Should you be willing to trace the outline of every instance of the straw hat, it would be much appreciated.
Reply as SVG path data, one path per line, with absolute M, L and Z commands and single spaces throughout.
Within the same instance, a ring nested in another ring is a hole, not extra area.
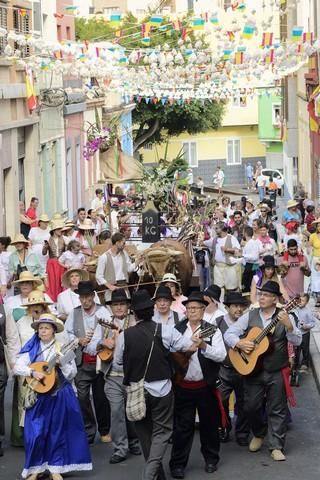
M 52 221 L 56 220 L 60 220 L 63 221 L 63 218 L 61 214 L 57 212 L 55 213 L 54 213 L 52 217 Z
M 56 219 L 51 221 L 50 232 L 50 233 L 54 231 L 54 230 L 63 229 L 64 225 L 62 219 Z
M 38 330 L 39 327 L 41 323 L 46 323 L 50 324 L 54 326 L 56 330 L 56 333 L 61 333 L 64 329 L 64 325 L 62 321 L 58 319 L 57 318 L 56 316 L 51 313 L 45 313 L 40 315 L 39 319 L 35 321 L 31 324 L 31 326 L 34 330 Z
M 43 214 L 38 218 L 38 222 L 42 221 L 41 222 L 49 223 L 50 221 L 49 217 L 47 216 L 49 215 Z
M 70 229 L 75 227 L 75 223 L 71 220 L 67 220 L 64 225 L 64 226 L 62 230 L 64 232 Z
M 27 303 L 22 306 L 27 307 L 34 305 L 50 305 L 53 303 L 45 300 L 44 293 L 39 290 L 33 290 L 28 296 Z
M 27 240 L 26 239 L 22 234 L 16 234 L 14 238 L 11 242 L 11 245 L 16 245 L 14 244 L 22 243 L 29 244 L 29 241 Z
M 165 283 L 168 282 L 173 283 L 179 286 L 180 286 L 179 282 L 177 280 L 176 276 L 172 273 L 165 273 L 161 281 L 161 283 Z
M 65 272 L 62 277 L 62 284 L 64 288 L 69 288 L 70 286 L 70 277 L 72 273 L 78 273 L 80 276 L 80 281 L 88 281 L 89 279 L 89 273 L 85 270 L 74 268 L 75 269 L 71 269 Z
M 246 198 L 246 203 L 250 203 L 252 206 L 256 206 L 255 205 L 252 199 L 250 198 Z
M 79 224 L 78 227 L 79 230 L 94 230 L 95 228 L 90 219 L 85 219 L 82 224 Z
M 297 201 L 293 200 L 289 200 L 287 203 L 287 207 L 286 208 L 288 209 L 293 208 L 297 206 L 298 206 L 299 203 Z
M 34 284 L 34 288 L 41 285 L 42 283 L 41 279 L 34 276 L 32 272 L 28 271 L 24 271 L 20 273 L 19 278 L 19 279 L 13 282 L 12 281 L 13 285 L 18 285 L 23 282 L 31 282 Z

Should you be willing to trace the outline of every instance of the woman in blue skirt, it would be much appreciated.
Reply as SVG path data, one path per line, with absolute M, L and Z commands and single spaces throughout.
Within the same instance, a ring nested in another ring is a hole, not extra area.
M 77 372 L 74 360 L 67 357 L 61 356 L 61 345 L 55 340 L 55 334 L 63 331 L 63 323 L 50 313 L 45 313 L 40 316 L 39 320 L 35 321 L 31 326 L 37 331 L 33 336 L 24 346 L 18 356 L 14 371 L 15 375 L 34 378 L 34 382 L 41 381 L 45 374 L 32 369 L 29 365 L 35 362 L 44 361 L 48 362 L 58 355 L 60 359 L 59 365 L 56 369 L 56 384 L 49 392 L 37 395 L 36 401 L 32 406 L 28 405 L 25 411 L 24 429 L 25 463 L 21 477 L 30 480 L 36 480 L 41 472 L 49 471 L 53 480 L 59 480 L 63 478 L 61 474 L 72 471 L 92 470 L 91 457 L 80 408 L 71 383 Z

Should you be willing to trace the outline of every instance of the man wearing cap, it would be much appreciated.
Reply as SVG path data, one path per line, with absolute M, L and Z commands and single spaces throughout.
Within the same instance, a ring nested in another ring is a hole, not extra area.
M 229 439 L 229 433 L 232 429 L 232 422 L 229 413 L 229 400 L 232 392 L 235 391 L 236 401 L 237 415 L 235 427 L 235 434 L 237 443 L 241 446 L 247 446 L 250 430 L 248 421 L 244 411 L 244 384 L 243 377 L 233 367 L 227 355 L 221 366 L 219 374 L 221 382 L 220 389 L 225 411 L 228 418 L 228 425 L 226 429 L 222 428 L 220 436 L 221 441 L 227 442 Z M 224 304 L 227 310 L 226 314 L 217 318 L 216 323 L 223 336 L 228 328 L 236 322 L 242 315 L 248 303 L 241 293 L 237 292 L 228 292 L 225 297 Z
M 251 341 L 241 338 L 253 327 L 265 328 L 277 316 L 279 320 L 271 335 L 272 339 L 272 348 L 264 356 L 260 368 L 249 376 L 245 376 L 245 409 L 253 435 L 249 448 L 252 453 L 261 449 L 264 438 L 268 431 L 269 448 L 274 461 L 282 461 L 287 459 L 283 453 L 287 427 L 287 395 L 289 400 L 291 395 L 288 379 L 289 372 L 288 367 L 288 352 L 287 347 L 288 341 L 295 346 L 301 345 L 302 335 L 295 323 L 294 318 L 285 311 L 277 309 L 277 303 L 281 295 L 279 284 L 273 281 L 267 281 L 259 290 L 259 308 L 255 308 L 246 313 L 230 326 L 223 338 L 229 347 L 239 349 L 248 354 L 255 348 L 255 344 Z M 266 400 L 267 424 L 260 414 Z
M 180 479 L 184 478 L 184 471 L 187 465 L 192 445 L 196 411 L 198 411 L 201 449 L 205 462 L 205 469 L 206 473 L 212 473 L 216 470 L 219 459 L 219 426 L 220 414 L 218 396 L 216 385 L 218 379 L 220 363 L 225 359 L 226 351 L 221 332 L 217 329 L 213 336 L 209 338 L 199 339 L 201 343 L 196 352 L 191 355 L 188 367 L 183 379 L 178 381 L 175 386 L 175 428 L 173 434 L 173 442 L 170 463 L 171 477 Z M 187 313 L 187 318 L 174 327 L 186 338 L 191 338 L 199 328 L 203 329 L 212 325 L 203 321 L 204 309 L 208 305 L 201 292 L 193 292 L 185 302 Z
M 112 243 L 112 247 L 98 258 L 96 274 L 96 280 L 99 285 L 104 285 L 107 289 L 105 293 L 105 298 L 106 302 L 110 300 L 112 291 L 128 283 L 129 277 L 129 273 L 135 270 L 135 265 L 131 261 L 128 255 L 124 249 L 125 245 L 125 241 L 124 236 L 118 232 L 112 235 L 111 239 Z M 127 293 L 129 297 L 128 291 Z
M 125 404 L 126 392 L 123 383 L 123 367 L 119 365 L 113 360 L 106 362 L 102 362 L 102 369 L 105 374 L 105 394 L 110 404 L 111 412 L 111 435 L 114 451 L 108 463 L 115 464 L 125 461 L 129 450 L 132 455 L 140 455 L 141 453 L 137 436 L 133 427 L 132 423 L 126 420 Z M 115 350 L 119 332 L 124 331 L 128 328 L 134 326 L 136 323 L 134 316 L 129 312 L 130 302 L 124 289 L 119 289 L 112 292 L 111 300 L 107 303 L 110 307 L 112 314 L 112 322 L 119 330 L 115 333 L 111 328 L 105 328 L 100 325 L 97 326 L 91 343 L 96 345 L 96 351 L 106 347 L 110 350 Z
M 95 303 L 95 292 L 91 281 L 80 281 L 75 293 L 79 295 L 80 305 L 73 309 L 66 320 L 65 328 L 71 340 L 75 338 L 79 338 L 79 347 L 76 351 L 76 363 L 78 371 L 75 379 L 75 383 L 82 412 L 89 443 L 93 443 L 95 438 L 97 427 L 90 399 L 90 388 L 92 387 L 93 399 L 99 432 L 103 443 L 110 442 L 109 432 L 110 426 L 110 407 L 104 393 L 104 378 L 97 361 L 96 342 L 92 342 L 93 335 L 97 327 L 98 319 L 102 319 L 109 322 L 111 319 L 109 311 L 104 307 Z
M 218 286 L 213 284 L 208 287 L 203 293 L 204 299 L 208 304 L 206 308 L 203 316 L 203 320 L 211 324 L 215 324 L 215 319 L 225 314 L 225 310 L 220 303 L 221 292 L 221 288 Z
M 134 293 L 132 297 L 131 308 L 134 312 L 137 325 L 122 332 L 119 336 L 114 356 L 116 364 L 123 365 L 124 373 L 123 385 L 128 385 L 132 382 L 136 382 L 144 378 L 144 385 L 147 411 L 144 419 L 134 422 L 136 431 L 141 444 L 146 463 L 143 475 L 143 480 L 165 480 L 165 474 L 161 463 L 172 434 L 173 424 L 173 398 L 171 377 L 172 377 L 171 363 L 169 357 L 169 351 L 193 351 L 201 344 L 201 340 L 194 335 L 190 338 L 185 338 L 174 328 L 152 321 L 154 310 L 154 302 L 147 291 L 143 289 Z M 153 341 L 154 347 L 148 364 L 148 359 Z
M 279 266 L 283 265 L 285 268 L 282 281 L 290 299 L 301 295 L 304 291 L 304 280 L 305 276 L 310 276 L 310 271 L 307 258 L 303 254 L 298 252 L 298 242 L 294 239 L 290 239 L 287 244 L 287 249 L 282 256 L 279 257 Z
M 170 326 L 174 326 L 182 319 L 182 315 L 172 310 L 171 306 L 174 299 L 172 296 L 170 288 L 160 284 L 156 292 L 155 297 L 155 309 L 153 317 L 153 321 L 161 323 Z

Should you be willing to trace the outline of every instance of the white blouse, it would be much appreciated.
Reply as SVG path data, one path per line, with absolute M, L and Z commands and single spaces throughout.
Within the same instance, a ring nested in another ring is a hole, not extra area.
M 75 308 L 81 305 L 80 304 L 79 295 L 77 294 L 69 288 L 68 289 L 60 293 L 57 298 L 57 310 L 58 316 L 63 315 L 68 316 L 74 308 Z M 99 298 L 96 292 L 95 293 L 95 299 L 94 299 L 96 304 L 100 304 L 101 303 Z

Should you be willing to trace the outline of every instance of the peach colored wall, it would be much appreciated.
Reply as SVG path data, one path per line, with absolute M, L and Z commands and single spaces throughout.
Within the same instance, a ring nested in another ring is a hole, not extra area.
M 64 14 L 64 18 L 57 18 L 57 31 L 58 41 L 65 40 L 75 40 L 75 22 L 73 14 L 69 12 L 64 11 L 64 5 L 73 5 L 73 0 L 68 0 L 67 2 L 64 0 L 56 0 L 56 12 Z

